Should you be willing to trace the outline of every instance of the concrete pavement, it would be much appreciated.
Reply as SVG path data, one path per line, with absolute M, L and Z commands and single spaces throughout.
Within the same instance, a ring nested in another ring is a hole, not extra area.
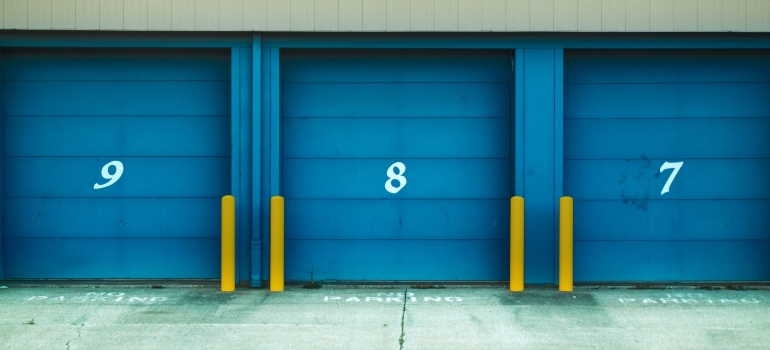
M 688 287 L 651 289 L 576 287 L 573 293 L 562 293 L 552 288 L 529 288 L 521 293 L 512 293 L 501 287 L 454 287 L 423 289 L 410 286 L 325 286 L 318 290 L 290 286 L 283 293 L 272 293 L 264 289 L 238 288 L 234 293 L 221 293 L 216 285 L 138 284 L 85 285 L 27 284 L 16 282 L 0 282 L 0 308 L 0 349 L 499 349 L 565 349 L 727 349 L 770 349 L 770 290 L 763 287 L 741 290 Z

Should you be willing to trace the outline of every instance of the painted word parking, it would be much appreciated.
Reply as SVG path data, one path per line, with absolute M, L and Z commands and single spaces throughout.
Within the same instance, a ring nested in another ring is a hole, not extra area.
M 62 296 L 40 295 L 30 296 L 24 299 L 29 302 L 35 301 L 42 302 L 78 302 L 101 303 L 153 303 L 164 302 L 168 300 L 168 298 L 164 297 L 140 295 L 129 295 L 125 293 L 103 293 L 91 292 L 80 295 L 72 296 Z
M 634 298 L 618 298 L 618 301 L 623 304 L 638 304 L 649 305 L 666 304 L 689 305 L 693 305 L 697 304 L 701 305 L 728 304 L 757 304 L 761 302 L 756 298 L 712 297 L 707 297 L 706 295 L 699 293 L 669 293 L 664 297 Z
M 416 302 L 447 302 L 454 303 L 463 301 L 463 299 L 459 297 L 451 297 L 435 295 L 433 296 L 418 297 L 413 293 L 409 292 L 407 293 L 377 293 L 373 296 L 325 296 L 323 300 L 326 302 L 350 302 L 354 303 L 359 302 L 393 303 Z

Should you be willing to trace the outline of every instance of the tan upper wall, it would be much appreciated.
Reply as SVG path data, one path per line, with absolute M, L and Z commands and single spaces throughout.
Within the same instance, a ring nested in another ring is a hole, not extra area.
M 390 32 L 424 31 L 431 32 L 551 32 L 558 31 L 599 32 L 770 32 L 770 0 L 0 0 L 0 28 L 47 30 L 205 31 Z

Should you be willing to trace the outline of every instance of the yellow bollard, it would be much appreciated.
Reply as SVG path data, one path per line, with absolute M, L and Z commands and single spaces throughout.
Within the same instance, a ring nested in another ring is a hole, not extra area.
M 519 196 L 513 196 L 510 201 L 510 287 L 510 291 L 515 292 L 519 292 L 524 290 L 524 199 Z
M 273 196 L 271 199 L 270 242 L 270 291 L 275 292 L 279 292 L 284 291 L 284 198 L 280 196 Z
M 231 195 L 222 196 L 221 203 L 221 292 L 231 292 L 235 290 L 235 198 Z
M 560 221 L 559 268 L 559 290 L 565 292 L 569 292 L 573 291 L 573 198 L 565 196 L 560 199 Z

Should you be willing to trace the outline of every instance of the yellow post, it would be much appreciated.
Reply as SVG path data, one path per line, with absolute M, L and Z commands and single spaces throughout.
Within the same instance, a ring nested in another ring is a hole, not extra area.
M 524 199 L 519 196 L 513 196 L 510 201 L 510 287 L 510 291 L 515 292 L 519 292 L 524 290 Z
M 221 203 L 221 292 L 231 292 L 235 290 L 235 198 L 231 195 L 222 196 Z
M 559 260 L 559 290 L 565 292 L 569 292 L 573 291 L 573 198 L 565 196 L 560 199 L 560 229 Z
M 284 198 L 280 196 L 273 196 L 271 200 L 270 241 L 271 239 L 270 250 L 270 291 L 275 292 L 279 292 L 284 291 Z

